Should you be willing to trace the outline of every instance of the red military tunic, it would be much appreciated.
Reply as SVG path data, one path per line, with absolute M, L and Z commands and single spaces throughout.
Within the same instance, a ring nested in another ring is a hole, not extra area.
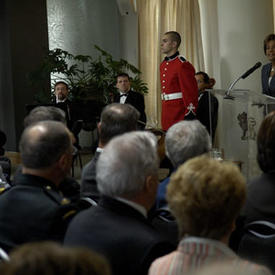
M 161 93 L 162 101 L 162 126 L 163 130 L 168 130 L 169 127 L 178 122 L 185 119 L 187 117 L 195 116 L 196 110 L 198 103 L 198 90 L 197 83 L 195 77 L 195 72 L 194 68 L 191 63 L 187 61 L 177 52 L 176 54 L 170 57 L 166 57 L 160 66 L 160 75 L 161 85 L 162 95 Z

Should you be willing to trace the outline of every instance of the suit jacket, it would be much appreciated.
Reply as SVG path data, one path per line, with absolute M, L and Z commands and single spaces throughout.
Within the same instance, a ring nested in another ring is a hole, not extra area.
M 247 196 L 246 201 L 241 213 L 236 222 L 236 229 L 232 234 L 230 240 L 230 246 L 234 251 L 238 251 L 239 245 L 245 233 L 245 226 L 253 221 L 262 220 L 271 221 L 269 222 L 275 223 L 275 183 L 275 173 L 263 173 L 262 175 L 254 179 L 248 183 L 247 192 Z
M 244 218 L 244 223 L 246 224 L 256 220 L 267 220 L 275 223 L 275 183 L 274 185 L 275 179 L 275 173 L 265 173 L 248 183 L 247 194 L 247 199 L 242 211 L 242 215 L 245 219 Z
M 167 95 L 175 93 L 182 93 L 182 98 L 167 100 L 162 98 L 162 128 L 166 131 L 169 127 L 178 122 L 185 119 L 191 119 L 195 117 L 196 110 L 198 103 L 198 90 L 197 83 L 195 77 L 195 71 L 191 63 L 187 61 L 177 52 L 176 54 L 170 57 L 166 57 L 160 66 L 160 75 L 162 95 Z
M 275 97 L 275 77 L 273 76 L 269 86 L 269 76 L 272 68 L 272 64 L 270 63 L 266 64 L 262 67 L 262 69 L 261 74 L 262 86 L 263 93 L 267 95 Z
M 94 156 L 91 161 L 86 164 L 82 171 L 81 182 L 81 187 L 80 191 L 82 197 L 90 197 L 95 200 L 98 201 L 100 196 L 100 194 L 97 187 L 96 176 L 96 164 L 100 155 L 100 152 L 96 151 Z
M 66 116 L 67 126 L 71 131 L 74 135 L 77 140 L 77 145 L 78 143 L 78 135 L 82 128 L 82 124 L 80 118 L 79 118 L 74 106 L 74 104 L 68 99 L 67 98 L 64 102 L 56 103 L 55 102 L 56 106 L 64 111 Z
M 51 182 L 44 178 L 31 175 L 22 174 L 17 176 L 15 185 L 0 195 L 0 245 L 5 251 L 9 251 L 17 246 L 28 242 L 49 240 L 62 242 L 64 237 L 68 221 L 66 218 L 73 210 L 67 199 L 62 196 L 56 186 Z
M 130 90 L 125 101 L 126 104 L 129 104 L 133 106 L 140 112 L 140 116 L 139 120 L 146 124 L 147 118 L 146 119 L 145 109 L 144 96 L 141 94 L 132 90 Z M 120 101 L 120 94 L 116 94 L 114 97 L 114 102 L 119 103 Z M 143 129 L 145 126 L 146 125 L 143 125 Z
M 215 262 L 219 263 L 222 261 L 228 261 L 232 262 L 232 265 L 241 270 L 246 271 L 244 274 L 249 273 L 254 270 L 260 272 L 256 274 L 272 274 L 267 268 L 241 260 L 235 253 L 222 243 L 214 240 L 195 237 L 190 237 L 182 240 L 179 245 L 177 250 L 167 255 L 156 260 L 151 266 L 149 271 L 149 275 L 165 275 L 188 274 L 204 266 Z
M 214 138 L 217 125 L 218 115 L 218 101 L 216 97 L 210 93 L 208 92 L 203 92 L 199 97 L 197 112 L 196 117 L 206 128 L 210 135 L 210 120 L 211 122 L 212 140 L 212 142 Z M 211 107 L 209 109 L 209 95 L 210 97 L 210 105 Z M 210 118 L 210 113 L 211 115 L 211 121 Z
M 103 196 L 98 206 L 89 209 L 82 212 L 74 218 L 69 227 L 65 239 L 65 245 L 74 246 L 84 246 L 104 255 L 109 261 L 112 268 L 112 275 L 130 275 L 143 275 L 147 274 L 150 265 L 153 260 L 172 251 L 174 247 L 162 238 L 154 229 L 144 216 L 135 209 L 124 203 L 109 197 Z

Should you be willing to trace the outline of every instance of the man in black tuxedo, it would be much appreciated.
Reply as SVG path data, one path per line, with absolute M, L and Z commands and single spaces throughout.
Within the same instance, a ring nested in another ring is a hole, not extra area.
M 72 221 L 69 227 L 64 241 L 65 245 L 86 247 L 104 255 L 111 264 L 113 275 L 144 275 L 148 273 L 149 267 L 153 260 L 168 253 L 173 249 L 173 245 L 171 245 L 161 237 L 151 225 L 147 219 L 147 213 L 154 204 L 158 182 L 158 168 L 157 143 L 155 136 L 151 133 L 144 131 L 136 131 L 121 135 L 112 139 L 107 145 L 104 150 L 100 155 L 97 164 L 97 173 L 96 177 L 99 191 L 103 195 L 98 206 L 92 207 L 80 213 Z
M 82 126 L 81 121 L 77 118 L 75 113 L 74 110 L 72 102 L 70 101 L 68 97 L 69 93 L 69 88 L 68 84 L 63 81 L 57 81 L 54 86 L 55 100 L 56 106 L 64 111 L 66 115 L 67 126 L 71 131 L 74 135 L 77 141 L 73 144 L 79 149 L 78 139 L 78 135 L 81 130 Z
M 125 104 L 125 103 L 129 104 L 133 106 L 140 112 L 140 116 L 139 121 L 140 119 L 139 127 L 140 129 L 144 129 L 146 124 L 147 118 L 146 119 L 145 109 L 144 96 L 141 94 L 132 90 L 131 91 L 131 86 L 130 82 L 129 75 L 125 73 L 122 73 L 117 76 L 117 82 L 116 86 L 119 92 L 119 93 L 114 96 L 114 102 Z

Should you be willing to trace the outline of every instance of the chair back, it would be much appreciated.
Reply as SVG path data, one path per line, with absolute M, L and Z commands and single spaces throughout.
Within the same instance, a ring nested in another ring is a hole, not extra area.
M 264 265 L 270 268 L 273 273 L 275 273 L 275 263 L 274 259 L 275 253 L 275 225 L 271 222 L 264 220 L 255 221 L 250 223 L 245 226 L 245 232 L 240 242 L 238 250 L 238 254 L 242 257 L 254 262 Z

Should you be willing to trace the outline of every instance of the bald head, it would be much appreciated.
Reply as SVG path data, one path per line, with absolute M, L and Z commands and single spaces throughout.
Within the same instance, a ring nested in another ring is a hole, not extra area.
M 19 147 L 21 153 L 22 163 L 24 167 L 34 169 L 42 169 L 50 167 L 66 152 L 69 152 L 71 149 L 71 140 L 68 129 L 66 127 L 63 123 L 55 121 L 44 121 L 33 124 L 25 129 L 21 137 Z

